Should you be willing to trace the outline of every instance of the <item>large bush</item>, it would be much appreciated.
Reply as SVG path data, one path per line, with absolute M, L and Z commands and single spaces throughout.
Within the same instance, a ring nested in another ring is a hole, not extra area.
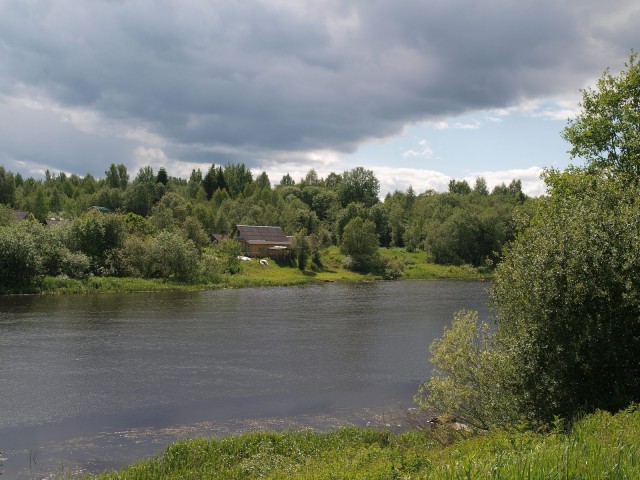
M 518 401 L 510 387 L 515 371 L 509 355 L 495 343 L 495 337 L 491 332 L 491 325 L 479 320 L 477 312 L 460 311 L 455 314 L 450 328 L 446 328 L 443 337 L 434 341 L 430 348 L 434 368 L 429 381 L 421 385 L 414 399 L 425 411 L 440 413 L 444 412 L 453 414 L 460 420 L 476 428 L 487 429 L 496 425 L 510 423 L 519 418 Z
M 186 239 L 180 234 L 167 231 L 163 231 L 151 239 L 150 246 L 150 252 L 152 271 L 155 275 L 165 277 L 174 276 L 179 279 L 190 280 L 194 279 L 198 274 L 198 252 L 196 247 L 192 241 Z
M 548 179 L 552 195 L 533 218 L 531 224 L 507 250 L 505 260 L 498 268 L 492 291 L 493 304 L 497 313 L 499 341 L 503 349 L 511 352 L 518 372 L 516 386 L 525 416 L 547 420 L 557 414 L 570 417 L 581 410 L 591 411 L 597 408 L 615 410 L 640 399 L 640 245 L 640 189 L 618 179 L 575 172 L 563 174 L 551 172 Z
M 105 266 L 110 250 L 119 249 L 122 247 L 124 241 L 126 229 L 126 225 L 124 217 L 118 214 L 103 214 L 96 210 L 90 210 L 74 221 L 70 229 L 69 236 L 69 241 L 70 249 L 77 252 L 81 252 L 88 256 L 92 261 L 94 269 L 98 269 Z
M 39 253 L 38 246 L 34 237 L 26 225 L 17 224 L 10 226 L 0 227 L 0 291 L 4 291 L 29 287 L 41 279 L 43 273 L 42 262 Z
M 379 266 L 380 262 L 378 238 L 376 231 L 375 224 L 368 220 L 364 220 L 358 216 L 348 222 L 344 229 L 340 249 L 342 253 L 349 256 L 352 262 L 352 269 L 365 272 L 371 270 Z
M 491 294 L 497 325 L 493 333 L 457 318 L 451 330 L 433 347 L 436 376 L 422 388 L 417 400 L 425 407 L 435 407 L 477 420 L 486 426 L 525 418 L 533 422 L 549 423 L 557 416 L 571 420 L 582 413 L 602 409 L 614 411 L 640 400 L 640 189 L 638 135 L 640 128 L 640 69 L 634 53 L 627 65 L 629 69 L 616 78 L 605 72 L 596 89 L 583 91 L 582 113 L 565 129 L 565 137 L 574 144 L 573 155 L 585 156 L 587 169 L 571 168 L 564 172 L 548 171 L 546 175 L 549 196 L 536 204 L 514 241 L 505 249 L 503 262 L 497 267 Z M 476 412 L 469 414 L 470 405 Z
M 547 179 L 551 196 L 540 204 L 529 225 L 506 250 L 504 260 L 497 268 L 491 291 L 497 325 L 491 332 L 473 316 L 457 314 L 451 329 L 432 346 L 435 375 L 422 387 L 416 399 L 424 408 L 456 414 L 470 423 L 484 428 L 525 419 L 533 423 L 550 423 L 557 415 L 571 420 L 580 414 L 600 409 L 614 411 L 640 400 L 640 230 L 640 188 L 626 183 L 621 179 L 574 171 L 566 173 L 549 172 Z

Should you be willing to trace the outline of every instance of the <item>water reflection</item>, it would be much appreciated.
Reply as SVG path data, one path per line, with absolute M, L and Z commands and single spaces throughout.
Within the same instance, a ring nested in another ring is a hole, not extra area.
M 398 401 L 409 403 L 419 381 L 428 376 L 427 347 L 460 308 L 477 309 L 486 317 L 486 282 L 413 281 L 354 285 L 330 285 L 195 292 L 0 298 L 0 449 L 38 449 L 47 441 L 62 443 L 82 435 L 92 437 L 110 429 L 165 428 L 177 423 L 186 424 L 266 416 L 324 415 L 344 409 L 376 408 Z M 4 468 L 12 466 L 11 458 Z

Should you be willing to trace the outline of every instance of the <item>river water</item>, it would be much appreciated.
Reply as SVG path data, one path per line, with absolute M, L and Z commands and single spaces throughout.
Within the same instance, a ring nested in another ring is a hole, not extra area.
M 476 309 L 487 319 L 487 282 L 441 281 L 400 281 L 357 285 L 331 284 L 276 288 L 257 288 L 195 292 L 0 297 L 0 449 L 5 459 L 2 478 L 43 478 L 51 472 L 94 471 L 120 467 L 138 458 L 162 453 L 165 443 L 193 435 L 219 436 L 259 428 L 331 428 L 345 423 L 367 423 L 392 404 L 409 406 L 420 382 L 429 377 L 428 346 L 459 309 Z

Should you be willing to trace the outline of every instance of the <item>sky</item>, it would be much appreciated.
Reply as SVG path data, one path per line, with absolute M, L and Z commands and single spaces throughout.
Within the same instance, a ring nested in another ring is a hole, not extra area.
M 13 172 L 40 178 L 46 170 L 102 177 L 111 163 L 125 163 L 132 179 L 142 166 L 165 167 L 170 176 L 188 178 L 193 169 L 242 162 L 256 175 L 265 170 L 274 186 L 287 172 L 297 181 L 313 168 L 322 177 L 361 166 L 374 171 L 381 184 L 381 195 L 411 186 L 418 194 L 428 189 L 445 191 L 450 180 L 485 178 L 489 187 L 518 178 L 529 195 L 544 194 L 540 170 L 581 164 L 580 159 L 571 159 L 560 132 L 579 111 L 580 89 L 593 86 L 606 67 L 618 73 L 633 49 L 640 50 L 640 4 L 635 0 L 385 0 L 85 0 L 0 0 L 0 165 Z

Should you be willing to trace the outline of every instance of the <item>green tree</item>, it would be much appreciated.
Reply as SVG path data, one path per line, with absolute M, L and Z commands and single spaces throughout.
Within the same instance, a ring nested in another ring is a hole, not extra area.
M 434 368 L 430 380 L 421 385 L 414 399 L 425 411 L 453 414 L 460 420 L 474 427 L 486 430 L 494 426 L 512 422 L 518 418 L 511 392 L 506 387 L 505 378 L 512 374 L 513 368 L 504 352 L 491 343 L 495 340 L 490 333 L 491 327 L 488 323 L 479 321 L 477 312 L 460 311 L 455 313 L 451 327 L 446 327 L 442 338 L 434 341 L 430 347 L 431 359 Z
M 202 180 L 202 185 L 207 195 L 207 199 L 211 199 L 215 191 L 220 187 L 218 186 L 216 168 L 213 163 Z
M 160 183 L 166 186 L 169 180 L 167 172 L 165 168 L 164 167 L 160 167 L 156 177 L 156 183 Z
M 104 266 L 110 251 L 121 248 L 125 237 L 126 224 L 123 216 L 118 214 L 105 214 L 101 213 L 96 210 L 92 210 L 87 212 L 73 222 L 69 234 L 69 246 L 72 251 L 81 252 L 87 255 L 92 261 L 94 270 Z
M 7 172 L 3 166 L 0 166 L 0 204 L 4 204 L 13 206 L 15 202 L 15 192 L 16 188 L 15 179 L 11 172 Z
M 136 181 L 129 185 L 126 190 L 124 196 L 124 204 L 127 211 L 140 215 L 145 217 L 149 215 L 153 206 L 156 194 L 154 184 L 150 182 L 140 182 Z
M 134 181 L 138 183 L 151 183 L 151 184 L 155 183 L 155 176 L 153 170 L 151 166 L 145 166 L 140 168 L 136 177 Z
M 418 401 L 427 408 L 437 405 L 443 410 L 464 415 L 470 404 L 480 411 L 484 424 L 491 426 L 524 418 L 535 424 L 549 424 L 559 416 L 571 421 L 581 414 L 600 409 L 615 411 L 640 400 L 640 198 L 640 184 L 637 180 L 638 158 L 638 73 L 635 52 L 628 65 L 629 70 L 616 79 L 606 72 L 598 83 L 598 91 L 583 91 L 583 113 L 565 129 L 566 138 L 574 145 L 573 155 L 586 157 L 587 169 L 573 167 L 564 172 L 547 171 L 545 177 L 549 196 L 534 203 L 534 209 L 524 211 L 517 236 L 505 249 L 503 262 L 497 267 L 491 291 L 491 302 L 495 312 L 496 324 L 493 331 L 470 323 L 456 324 L 443 340 L 435 344 L 433 360 L 443 373 L 421 390 Z M 513 182 L 499 194 L 518 201 L 520 186 Z
M 202 183 L 203 179 L 202 173 L 200 169 L 193 169 L 187 184 L 190 198 L 195 198 L 198 191 Z
M 117 165 L 112 163 L 109 168 L 109 170 L 105 171 L 105 180 L 107 185 L 112 188 L 116 188 L 121 190 L 125 190 L 129 182 L 129 177 L 126 166 L 123 164 L 119 164 Z
M 1 204 L 0 202 L 0 227 L 4 226 L 8 226 L 17 222 L 18 221 L 14 214 L 14 210 L 9 205 Z
M 477 177 L 475 181 L 473 189 L 473 193 L 484 196 L 489 194 L 489 193 L 486 180 L 484 177 Z
M 308 260 L 312 252 L 311 245 L 308 238 L 306 229 L 303 228 L 294 235 L 293 242 L 293 250 L 296 260 L 298 268 L 302 271 L 304 271 Z
M 640 188 L 629 186 L 620 178 L 571 171 L 566 173 L 549 172 L 547 178 L 552 195 L 537 211 L 530 224 L 506 250 L 504 262 L 498 266 L 492 292 L 493 303 L 500 324 L 499 339 L 503 348 L 514 353 L 512 360 L 518 371 L 516 389 L 523 402 L 523 412 L 527 417 L 549 421 L 557 414 L 571 419 L 577 412 L 598 409 L 616 410 L 640 399 L 640 278 L 637 274 L 640 268 Z
M 271 188 L 271 184 L 268 176 L 267 173 L 263 171 L 260 175 L 256 178 L 255 183 L 258 190 L 270 190 Z
M 196 217 L 189 216 L 183 221 L 181 228 L 185 237 L 193 242 L 199 252 L 209 243 L 209 237 L 200 222 Z
M 43 272 L 42 263 L 36 240 L 29 230 L 29 228 L 21 222 L 10 226 L 0 227 L 0 291 L 8 291 L 28 287 L 38 282 L 42 277 Z
M 363 204 L 368 208 L 379 202 L 378 198 L 380 187 L 379 182 L 372 170 L 367 170 L 362 167 L 357 167 L 349 171 L 344 172 L 342 176 L 342 180 L 338 185 L 338 193 L 341 204 L 344 207 L 353 202 L 359 202 Z
M 291 186 L 295 185 L 295 182 L 291 176 L 287 172 L 282 178 L 279 185 L 282 186 Z
M 466 195 L 471 193 L 471 188 L 466 180 L 458 181 L 451 179 L 448 185 L 448 189 L 449 193 L 453 194 Z
M 35 192 L 29 203 L 29 210 L 37 220 L 42 221 L 46 218 L 49 211 L 49 203 L 42 185 L 38 184 L 35 190 Z
M 585 159 L 589 167 L 597 169 L 608 169 L 637 179 L 640 172 L 640 66 L 637 52 L 632 52 L 624 70 L 617 76 L 612 75 L 607 68 L 597 82 L 596 89 L 588 88 L 581 91 L 582 95 L 581 110 L 577 117 L 569 122 L 563 133 L 563 137 L 572 145 L 571 156 Z
M 173 276 L 179 279 L 186 280 L 193 280 L 198 274 L 198 262 L 199 258 L 197 249 L 191 240 L 188 240 L 178 233 L 166 231 L 162 231 L 151 239 L 150 246 L 150 254 L 152 266 L 152 271 L 156 276 L 167 277 Z
M 342 253 L 349 256 L 353 263 L 353 269 L 359 271 L 369 271 L 376 267 L 379 260 L 378 248 L 379 248 L 378 238 L 375 225 L 372 221 L 364 220 L 360 217 L 355 217 L 345 226 L 340 247 Z
M 244 192 L 245 187 L 253 181 L 252 175 L 249 169 L 242 163 L 238 164 L 226 164 L 224 171 L 224 177 L 228 186 L 228 190 L 231 197 L 235 198 L 239 195 Z
M 220 260 L 222 267 L 222 273 L 235 274 L 241 272 L 241 262 L 238 258 L 242 253 L 241 245 L 238 241 L 231 239 L 226 239 L 217 243 L 210 248 L 215 257 Z

